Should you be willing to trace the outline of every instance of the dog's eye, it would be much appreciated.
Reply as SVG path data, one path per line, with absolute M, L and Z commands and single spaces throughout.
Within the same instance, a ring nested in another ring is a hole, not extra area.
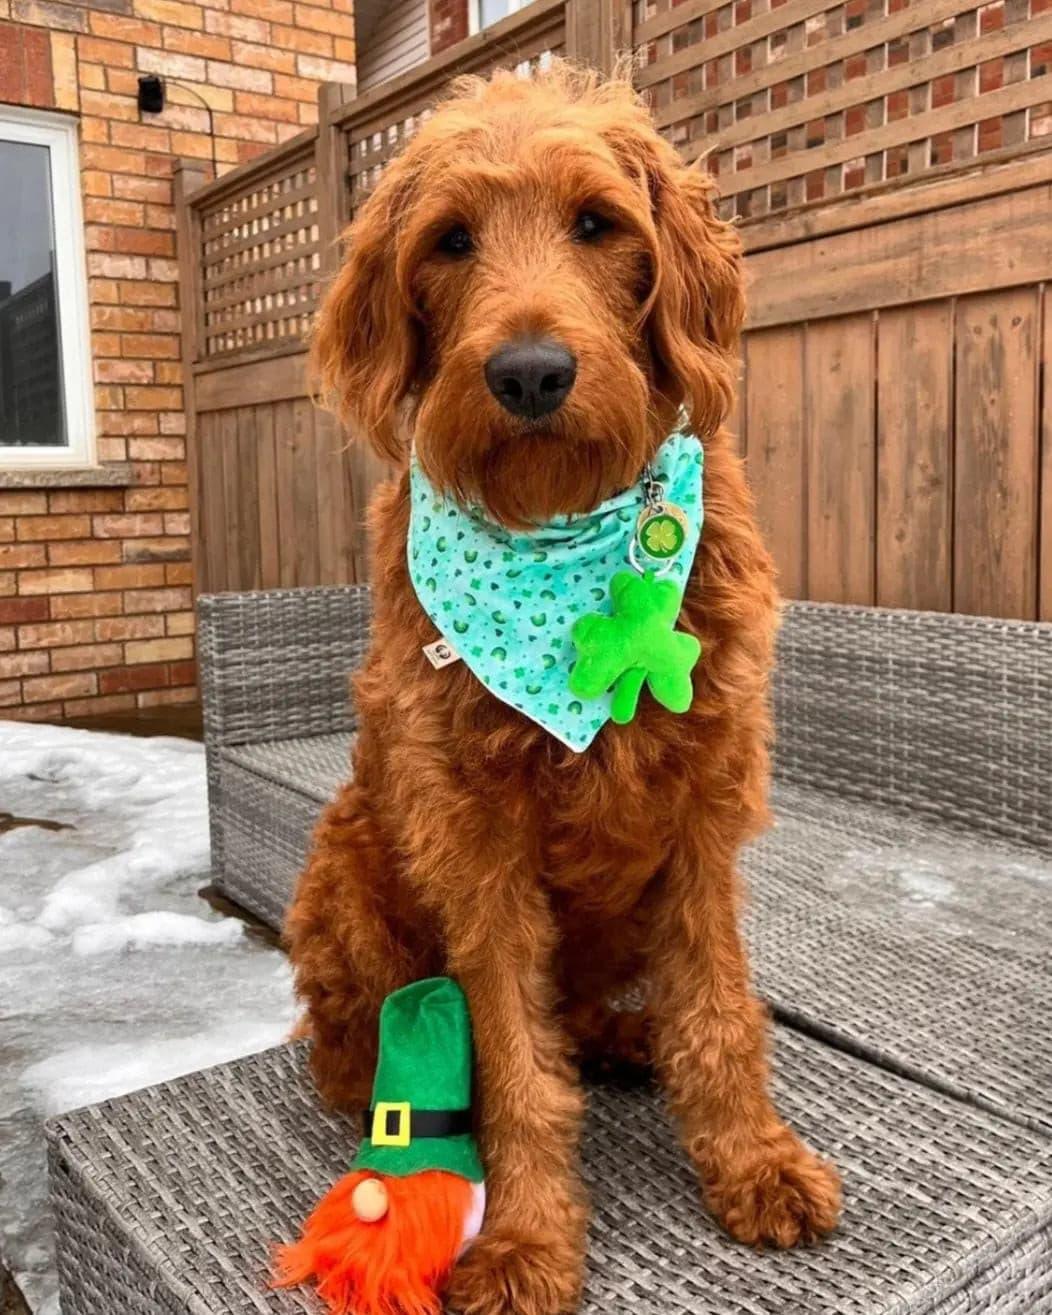
M 439 240 L 437 244 L 437 250 L 446 254 L 458 257 L 462 257 L 471 254 L 474 250 L 474 244 L 468 229 L 462 225 L 456 225 L 447 231 Z
M 612 221 L 599 213 L 591 211 L 582 211 L 576 219 L 572 233 L 574 240 L 582 242 L 593 241 L 614 227 Z

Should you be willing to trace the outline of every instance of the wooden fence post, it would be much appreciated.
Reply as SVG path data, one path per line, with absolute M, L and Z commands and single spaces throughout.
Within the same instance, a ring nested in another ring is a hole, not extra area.
M 347 448 L 347 437 L 330 414 L 319 412 L 315 415 L 316 450 L 319 463 L 319 508 L 324 507 L 327 515 L 319 515 L 319 529 L 323 537 L 319 547 L 326 583 L 344 583 L 365 580 L 367 571 L 365 545 L 364 516 L 367 493 L 376 479 L 370 455 L 364 444 L 354 443 Z M 319 88 L 316 160 L 320 262 L 319 280 L 324 286 L 336 272 L 340 259 L 339 238 L 349 219 L 347 137 L 341 124 L 332 122 L 333 115 L 357 94 L 354 85 L 327 82 Z
M 338 260 L 337 239 L 348 220 L 347 191 L 348 164 L 345 135 L 341 126 L 330 122 L 332 114 L 355 96 L 355 86 L 331 82 L 320 85 L 318 96 L 318 129 L 316 152 L 319 240 L 323 279 L 335 271 Z
M 629 52 L 632 47 L 633 25 L 631 0 L 566 0 L 565 13 L 565 50 L 568 58 L 592 67 L 605 74 L 613 72 L 618 55 Z
M 201 533 L 198 435 L 196 421 L 194 365 L 204 351 L 204 315 L 201 282 L 201 226 L 199 214 L 188 200 L 190 194 L 210 180 L 210 174 L 198 161 L 178 160 L 174 172 L 174 190 L 181 326 L 181 351 L 185 424 L 185 444 L 191 529 L 192 586 L 195 595 L 206 590 L 210 583 L 204 576 L 204 554 Z

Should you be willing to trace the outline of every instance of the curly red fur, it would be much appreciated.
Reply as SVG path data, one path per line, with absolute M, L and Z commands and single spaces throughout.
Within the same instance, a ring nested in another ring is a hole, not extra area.
M 316 1079 L 331 1100 L 355 1108 L 367 1094 L 376 1016 L 384 994 L 413 978 L 447 970 L 465 986 L 474 1017 L 490 1207 L 485 1234 L 453 1273 L 449 1300 L 466 1315 L 551 1315 L 574 1308 L 582 1277 L 586 1208 L 575 1165 L 582 1096 L 573 1056 L 589 1049 L 587 1031 L 614 1034 L 598 1003 L 639 981 L 647 985 L 647 1040 L 711 1207 L 737 1238 L 784 1247 L 830 1230 L 840 1208 L 836 1174 L 781 1123 L 766 1094 L 765 1015 L 752 995 L 737 923 L 737 851 L 766 824 L 769 720 L 766 696 L 777 610 L 771 563 L 759 537 L 741 464 L 722 425 L 732 397 L 743 297 L 739 239 L 714 213 L 710 183 L 660 138 L 628 84 L 558 66 L 536 79 L 463 79 L 386 173 L 348 232 L 346 261 L 321 310 L 313 351 L 323 387 L 351 427 L 401 468 L 372 503 L 374 626 L 371 653 L 355 684 L 360 727 L 352 781 L 323 815 L 287 926 L 300 991 L 309 1008 Z M 706 524 L 679 622 L 703 642 L 690 713 L 676 717 L 647 700 L 630 726 L 609 726 L 578 756 L 488 693 L 462 664 L 433 672 L 420 652 L 437 634 L 416 600 L 406 567 L 408 442 L 433 482 L 458 497 L 480 500 L 494 518 L 516 526 L 580 510 L 636 480 L 684 406 L 705 449 Z M 559 338 L 578 358 L 578 378 L 564 406 L 540 424 L 515 420 L 487 392 L 481 366 L 498 344 L 523 331 Z M 469 260 L 444 258 L 435 243 L 453 224 L 469 228 L 476 246 Z M 581 209 L 599 211 L 610 223 L 597 243 L 574 242 L 570 232 Z

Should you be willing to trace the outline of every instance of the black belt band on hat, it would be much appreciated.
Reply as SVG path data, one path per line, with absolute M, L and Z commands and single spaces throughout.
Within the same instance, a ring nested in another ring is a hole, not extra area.
M 413 1108 L 409 1113 L 409 1138 L 415 1140 L 419 1138 L 432 1139 L 466 1135 L 472 1133 L 472 1118 L 470 1109 L 451 1110 L 430 1110 Z M 404 1117 L 400 1109 L 385 1109 L 385 1126 L 382 1131 L 390 1138 L 405 1134 Z M 364 1133 L 367 1138 L 372 1137 L 375 1118 L 375 1110 L 365 1110 L 363 1114 Z

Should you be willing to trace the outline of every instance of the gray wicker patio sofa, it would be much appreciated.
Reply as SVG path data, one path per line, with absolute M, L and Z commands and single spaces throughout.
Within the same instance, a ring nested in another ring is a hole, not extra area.
M 807 1252 L 754 1254 L 726 1240 L 704 1211 L 654 1093 L 594 1089 L 583 1157 L 595 1208 L 584 1315 L 976 1315 L 980 1312 L 1052 1315 L 1052 626 L 794 603 L 786 608 L 775 693 L 778 733 L 774 829 L 748 852 L 748 929 L 758 986 L 775 1013 L 773 1060 L 779 1106 L 810 1142 L 839 1163 L 845 1179 L 845 1221 L 833 1239 Z M 352 1155 L 354 1124 L 321 1108 L 306 1072 L 303 1045 L 289 1045 L 54 1120 L 49 1134 L 65 1315 L 321 1311 L 311 1294 L 266 1290 L 267 1245 L 286 1236 Z M 215 879 L 226 894 L 277 926 L 317 812 L 345 773 L 353 723 L 345 677 L 361 656 L 369 604 L 365 590 L 335 589 L 202 598 L 201 640 Z

